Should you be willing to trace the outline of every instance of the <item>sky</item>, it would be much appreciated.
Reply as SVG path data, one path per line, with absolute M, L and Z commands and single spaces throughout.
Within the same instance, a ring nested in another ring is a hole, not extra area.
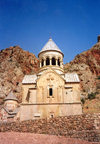
M 36 54 L 34 55 L 39 56 L 37 55 L 51 36 L 53 40 L 61 50 L 64 54 L 64 63 L 71 62 L 69 61 L 73 60 L 76 55 L 91 48 L 97 41 L 97 36 L 100 35 L 100 0 L 0 0 L 0 50 L 2 49 L 9 48 L 7 47 L 18 45 L 23 49 L 30 52 Z

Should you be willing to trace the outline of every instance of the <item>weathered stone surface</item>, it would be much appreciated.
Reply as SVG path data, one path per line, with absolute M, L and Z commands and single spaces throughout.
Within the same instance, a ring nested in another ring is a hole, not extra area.
M 4 132 L 8 131 L 9 132 L 13 131 L 20 132 L 28 132 L 41 134 L 58 135 L 64 136 L 72 138 L 77 138 L 89 141 L 96 142 L 100 142 L 100 114 L 96 114 L 92 115 L 91 114 L 85 115 L 85 114 L 83 115 L 70 116 L 64 117 L 60 117 L 48 119 L 44 119 L 34 120 L 20 122 L 6 123 L 1 123 L 0 126 L 0 132 Z
M 53 41 L 51 38 L 43 48 L 38 55 L 39 57 L 39 65 L 40 63 L 39 71 L 37 75 L 29 75 L 25 76 L 22 82 L 23 95 L 22 96 L 22 103 L 20 107 L 20 119 L 21 121 L 33 119 L 42 118 L 46 118 L 62 116 L 73 115 L 77 115 L 82 114 L 82 108 L 80 98 L 80 81 L 78 77 L 77 73 L 64 73 L 63 64 L 63 54 Z

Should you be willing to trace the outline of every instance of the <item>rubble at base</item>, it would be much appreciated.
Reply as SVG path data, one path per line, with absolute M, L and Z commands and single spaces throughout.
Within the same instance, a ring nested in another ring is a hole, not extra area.
M 86 114 L 82 115 L 70 116 L 64 117 L 60 117 L 48 119 L 32 120 L 20 122 L 6 123 L 0 123 L 0 132 L 9 132 L 13 131 L 18 132 L 24 132 L 35 133 L 42 134 L 57 135 L 66 136 L 66 137 L 82 139 L 87 141 L 96 142 L 100 142 L 100 113 L 98 114 L 90 115 L 92 114 L 84 115 Z

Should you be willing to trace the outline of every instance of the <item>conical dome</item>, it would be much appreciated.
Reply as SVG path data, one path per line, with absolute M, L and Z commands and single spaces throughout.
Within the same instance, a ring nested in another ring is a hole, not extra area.
M 39 54 L 45 51 L 57 51 L 63 54 L 61 51 L 52 39 L 50 38 L 43 48 L 42 49 Z
M 40 64 L 40 71 L 42 72 L 46 70 L 47 69 L 52 67 L 52 69 L 55 69 L 53 70 L 60 72 L 58 73 L 63 73 L 63 59 L 64 55 L 52 39 L 51 40 L 51 37 L 42 49 L 38 55 Z
M 14 94 L 12 93 L 14 92 L 10 92 L 6 98 L 5 97 L 4 101 L 11 100 L 13 100 L 18 101 L 18 100 Z

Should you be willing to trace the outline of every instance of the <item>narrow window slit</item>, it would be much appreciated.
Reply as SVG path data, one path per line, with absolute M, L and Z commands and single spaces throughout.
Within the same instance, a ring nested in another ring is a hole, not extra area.
M 49 88 L 49 96 L 52 96 L 53 94 L 53 89 L 51 88 Z

